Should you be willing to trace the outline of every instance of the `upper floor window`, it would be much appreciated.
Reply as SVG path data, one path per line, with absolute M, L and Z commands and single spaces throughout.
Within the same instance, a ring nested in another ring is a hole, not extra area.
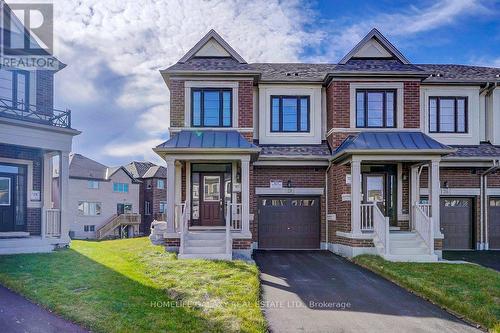
M 163 214 L 164 213 L 166 213 L 167 202 L 165 201 L 160 201 L 159 212 Z
M 232 127 L 232 89 L 206 88 L 193 88 L 191 91 L 192 94 L 191 99 L 192 116 L 191 114 L 191 126 L 196 127 Z
M 5 99 L 4 103 L 7 103 L 8 105 L 18 109 L 25 109 L 29 107 L 29 86 L 30 72 L 20 70 L 14 71 L 0 70 L 0 98 Z
M 429 132 L 436 133 L 467 133 L 468 129 L 467 112 L 467 97 L 429 97 Z
M 126 183 L 113 183 L 113 191 L 116 192 L 128 192 L 129 188 L 128 184 Z
M 356 89 L 356 127 L 361 128 L 392 128 L 396 127 L 396 89 L 390 89 L 388 90 Z
M 310 96 L 271 96 L 271 132 L 310 132 Z
M 157 182 L 157 188 L 160 189 L 164 189 L 165 187 L 165 181 L 162 179 L 158 179 Z
M 98 189 L 99 187 L 99 182 L 95 180 L 88 180 L 87 187 L 90 189 Z

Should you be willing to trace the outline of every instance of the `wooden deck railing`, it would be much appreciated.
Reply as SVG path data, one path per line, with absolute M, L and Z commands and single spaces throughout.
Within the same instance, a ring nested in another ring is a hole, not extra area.
M 141 214 L 123 214 L 117 215 L 115 214 L 103 225 L 96 231 L 96 239 L 102 239 L 107 236 L 119 226 L 124 225 L 137 225 L 141 223 Z

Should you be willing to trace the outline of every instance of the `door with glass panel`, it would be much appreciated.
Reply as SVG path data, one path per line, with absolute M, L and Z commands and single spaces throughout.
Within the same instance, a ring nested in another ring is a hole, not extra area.
M 201 177 L 202 191 L 200 191 L 200 224 L 203 226 L 224 226 L 223 208 L 224 188 L 223 178 L 224 178 L 222 173 L 201 173 Z
M 363 174 L 363 203 L 376 203 L 379 208 L 384 215 L 385 216 L 389 217 L 390 225 L 397 225 L 396 196 L 397 198 L 396 189 L 396 176 L 387 171 L 383 173 L 367 173 Z
M 15 188 L 15 178 L 13 175 L 5 174 L 0 174 L 0 232 L 7 232 L 15 230 L 15 196 L 13 192 Z

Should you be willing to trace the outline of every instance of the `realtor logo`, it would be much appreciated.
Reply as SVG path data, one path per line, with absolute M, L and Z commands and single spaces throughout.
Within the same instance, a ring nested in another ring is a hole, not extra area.
M 6 67 L 28 69 L 56 69 L 57 65 L 57 60 L 52 56 L 53 50 L 53 4 L 47 3 L 16 3 L 8 4 L 0 0 L 2 16 L 1 19 L 1 50 L 0 54 L 2 61 L 1 65 Z

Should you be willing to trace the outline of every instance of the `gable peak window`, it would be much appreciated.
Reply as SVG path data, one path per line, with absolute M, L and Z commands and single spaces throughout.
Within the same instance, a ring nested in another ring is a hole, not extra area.
M 191 91 L 191 127 L 232 127 L 232 89 L 220 88 L 193 88 Z
M 394 89 L 356 89 L 356 128 L 392 128 L 396 127 L 396 119 L 397 91 Z
M 310 96 L 271 96 L 271 132 L 310 132 Z
M 467 97 L 429 97 L 429 132 L 434 133 L 468 133 L 467 101 Z

